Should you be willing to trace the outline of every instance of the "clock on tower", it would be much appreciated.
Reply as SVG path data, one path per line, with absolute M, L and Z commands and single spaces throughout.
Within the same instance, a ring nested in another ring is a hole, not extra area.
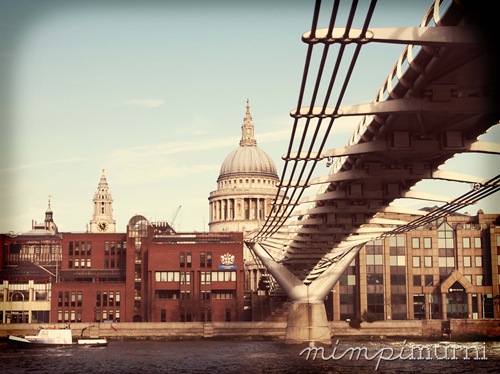
M 112 205 L 113 201 L 103 168 L 97 189 L 93 201 L 93 214 L 92 219 L 90 222 L 90 232 L 97 233 L 115 233 L 115 221 L 112 214 L 113 212 Z

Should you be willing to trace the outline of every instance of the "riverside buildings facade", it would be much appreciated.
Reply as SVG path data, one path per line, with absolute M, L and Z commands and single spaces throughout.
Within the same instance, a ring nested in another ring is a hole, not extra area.
M 257 147 L 250 107 L 247 101 L 240 145 L 228 155 L 222 164 L 215 191 L 209 195 L 210 233 L 176 233 L 167 222 L 151 222 L 139 215 L 130 219 L 123 233 L 118 232 L 113 216 L 113 199 L 103 170 L 93 201 L 93 212 L 88 231 L 83 233 L 59 233 L 49 201 L 43 223 L 32 223 L 32 230 L 22 234 L 0 234 L 0 323 L 135 321 L 167 322 L 190 321 L 238 321 L 251 319 L 246 312 L 245 293 L 256 293 L 261 270 L 242 242 L 244 235 L 258 229 L 271 209 L 278 181 L 275 164 L 265 152 Z M 488 214 L 480 210 L 476 215 L 452 215 L 410 232 L 366 244 L 335 286 L 325 302 L 329 320 L 344 320 L 363 317 L 368 320 L 441 319 L 459 318 L 464 319 L 500 318 L 500 214 Z
M 145 217 L 137 215 L 131 218 L 124 233 L 117 233 L 112 214 L 112 200 L 103 170 L 93 202 L 94 210 L 89 232 L 79 233 L 59 233 L 54 221 L 50 201 L 43 224 L 33 224 L 30 231 L 21 235 L 9 234 L 0 235 L 1 256 L 0 323 L 56 323 L 117 321 L 136 322 L 242 321 L 244 313 L 243 303 L 244 295 L 243 237 L 241 233 L 228 232 L 220 233 L 176 233 L 167 222 L 150 222 Z
M 480 210 L 476 216 L 457 214 L 446 217 L 408 233 L 370 242 L 366 244 L 335 285 L 326 303 L 329 319 L 344 320 L 359 317 L 369 320 L 440 319 L 445 320 L 453 318 L 467 319 L 500 318 L 500 214 L 486 214 Z

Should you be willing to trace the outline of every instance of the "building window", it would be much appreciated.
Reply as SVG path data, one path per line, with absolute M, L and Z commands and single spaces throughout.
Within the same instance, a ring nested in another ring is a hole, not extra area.
M 212 282 L 219 282 L 228 281 L 235 282 L 236 280 L 236 271 L 213 271 L 212 274 Z
M 200 280 L 201 284 L 210 284 L 211 282 L 211 273 L 209 272 L 201 272 L 200 275 Z
M 226 290 L 216 290 L 212 291 L 212 298 L 215 299 L 235 299 L 236 297 L 236 291 Z
M 201 291 L 201 299 L 204 300 L 210 300 L 211 296 L 211 292 L 209 291 Z
M 453 257 L 439 257 L 438 262 L 440 268 L 454 268 L 455 260 L 455 258 Z
M 185 267 L 185 252 L 180 252 L 180 267 Z
M 170 271 L 156 271 L 155 274 L 155 281 L 158 282 L 179 282 L 180 280 L 180 272 Z
M 482 248 L 482 241 L 480 237 L 476 237 L 475 239 L 474 237 L 474 247 L 477 248 Z
M 483 275 L 476 275 L 476 286 L 482 286 L 483 284 Z
M 367 291 L 367 312 L 373 315 L 376 320 L 384 320 L 384 303 L 383 286 L 384 282 L 383 269 L 383 240 L 370 241 L 366 245 L 366 255 L 367 269 L 366 273 Z M 340 319 L 352 318 L 355 313 L 356 301 L 353 296 L 354 292 L 354 286 L 344 286 L 340 296 Z
M 415 268 L 419 268 L 421 266 L 420 263 L 420 257 L 418 256 L 413 256 L 413 267 Z
M 471 241 L 469 237 L 463 237 L 462 240 L 462 247 L 465 249 L 471 248 Z
M 339 279 L 339 284 L 342 286 L 351 286 L 356 285 L 356 275 L 352 274 L 342 274 Z
M 383 255 L 381 254 L 367 254 L 366 259 L 367 266 L 368 265 L 383 265 Z
M 422 286 L 421 281 L 421 277 L 422 279 L 421 275 L 413 275 L 413 286 Z
M 190 268 L 192 267 L 192 253 L 190 252 L 189 251 L 186 255 L 186 265 L 189 269 Z
M 206 261 L 206 257 L 205 252 L 201 252 L 200 255 L 200 267 L 205 267 Z
M 35 296 L 34 300 L 37 301 L 45 301 L 49 300 L 48 297 L 48 293 L 43 291 L 35 291 Z M 0 292 L 0 300 L 3 300 L 3 292 Z
M 420 320 L 426 319 L 425 318 L 425 295 L 423 294 L 415 294 L 413 295 L 414 313 L 414 318 Z
M 438 248 L 452 248 L 454 247 L 453 242 L 453 229 L 449 224 L 445 223 L 443 223 L 438 229 Z
M 471 264 L 471 257 L 469 256 L 464 256 L 463 261 L 464 267 L 469 267 L 473 266 Z
M 482 267 L 483 265 L 483 260 L 482 256 L 476 256 L 475 259 L 475 266 L 478 267 Z
M 156 290 L 155 293 L 155 298 L 158 299 L 179 299 L 180 297 L 179 291 L 177 290 Z
M 415 249 L 419 249 L 420 247 L 420 238 L 416 237 L 413 237 L 412 240 L 412 248 Z
M 424 259 L 424 266 L 427 267 L 432 267 L 432 256 L 425 256 Z
M 367 274 L 367 284 L 370 285 L 382 285 L 383 283 L 383 274 Z
M 189 272 L 180 272 L 180 283 L 184 285 L 189 285 L 190 283 L 191 277 L 191 273 Z
M 207 255 L 206 259 L 207 261 L 207 267 L 210 268 L 212 267 L 212 252 L 208 252 Z
M 424 237 L 423 240 L 423 244 L 425 249 L 431 249 L 432 247 L 432 239 L 429 237 Z
M 424 286 L 433 286 L 434 284 L 433 275 L 424 275 L 424 278 L 425 282 Z
M 390 265 L 393 266 L 405 266 L 406 264 L 405 265 L 406 260 L 404 255 L 391 255 L 390 258 Z

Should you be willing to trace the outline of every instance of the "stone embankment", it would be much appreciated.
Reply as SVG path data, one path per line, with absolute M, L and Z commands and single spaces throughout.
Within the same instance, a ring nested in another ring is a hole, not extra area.
M 107 337 L 111 340 L 140 339 L 172 340 L 217 339 L 272 340 L 284 340 L 287 322 L 218 322 L 206 323 L 200 322 L 180 323 L 72 323 L 71 327 L 75 338 L 81 336 L 83 329 L 83 337 Z M 364 322 L 360 324 L 359 328 L 351 327 L 347 321 L 336 321 L 330 322 L 332 338 L 363 339 L 367 337 L 376 338 L 422 339 L 481 340 L 500 340 L 500 319 L 494 320 L 450 320 L 451 336 L 442 334 L 443 321 L 439 320 L 409 321 L 379 321 L 371 323 Z M 40 325 L 63 327 L 65 324 L 45 324 L 0 324 L 0 338 L 4 339 L 11 335 L 27 335 L 36 333 Z

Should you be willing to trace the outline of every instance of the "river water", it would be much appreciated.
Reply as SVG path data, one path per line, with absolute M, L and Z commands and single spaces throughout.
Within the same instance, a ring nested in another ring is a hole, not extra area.
M 331 347 L 324 347 L 323 351 L 308 351 L 306 346 L 287 345 L 276 341 L 205 341 L 110 341 L 108 347 L 102 348 L 77 347 L 65 348 L 15 349 L 0 345 L 0 372 L 4 374 L 11 373 L 121 373 L 266 373 L 412 373 L 500 373 L 500 342 L 481 342 L 463 343 L 441 342 L 381 341 L 340 340 L 334 341 Z

